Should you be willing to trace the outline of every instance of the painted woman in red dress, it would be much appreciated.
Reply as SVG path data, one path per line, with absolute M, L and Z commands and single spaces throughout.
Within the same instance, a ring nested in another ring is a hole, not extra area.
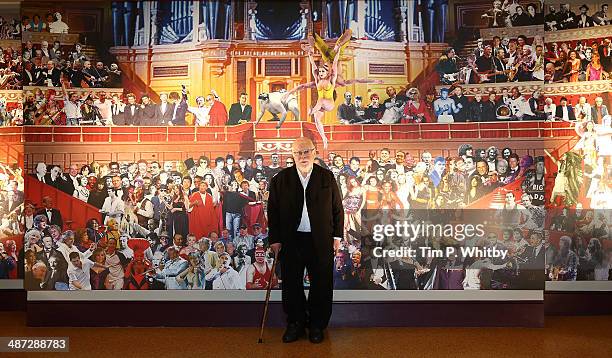
M 218 232 L 218 222 L 212 196 L 207 192 L 208 188 L 208 184 L 206 181 L 202 181 L 199 186 L 199 191 L 192 194 L 189 199 L 191 211 L 189 214 L 189 229 L 190 233 L 194 234 L 198 240 L 209 235 L 213 231 Z

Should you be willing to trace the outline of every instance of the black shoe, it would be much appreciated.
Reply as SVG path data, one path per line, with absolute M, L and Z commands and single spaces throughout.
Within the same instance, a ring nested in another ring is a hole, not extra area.
M 300 338 L 305 335 L 305 332 L 304 325 L 299 323 L 289 323 L 283 335 L 282 340 L 284 343 L 288 343 L 296 341 Z
M 313 327 L 312 326 L 309 330 L 309 339 L 311 343 L 321 343 L 324 339 L 324 337 L 323 330 L 319 328 Z

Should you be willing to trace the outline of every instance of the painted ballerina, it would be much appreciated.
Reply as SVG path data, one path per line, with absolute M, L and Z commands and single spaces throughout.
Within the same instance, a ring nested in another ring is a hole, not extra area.
M 574 150 L 582 150 L 582 152 L 585 164 L 595 168 L 597 160 L 597 144 L 598 134 L 596 130 L 595 125 L 593 121 L 589 121 L 581 123 L 577 122 L 572 122 L 575 126 L 575 130 L 580 139 L 574 148 Z
M 341 37 L 336 42 L 333 48 L 330 48 L 321 37 L 316 34 L 308 38 L 309 44 L 302 44 L 302 49 L 307 52 L 309 60 L 311 65 L 314 81 L 299 85 L 284 94 L 283 101 L 292 94 L 303 89 L 316 88 L 318 95 L 317 101 L 314 106 L 309 112 L 308 116 L 313 115 L 316 127 L 323 141 L 325 150 L 329 144 L 325 134 L 322 119 L 326 112 L 332 112 L 335 106 L 334 97 L 335 88 L 348 85 L 354 83 L 382 83 L 382 81 L 363 79 L 344 80 L 338 73 L 338 63 L 342 50 L 347 46 L 351 36 L 351 30 L 347 29 Z M 318 67 L 313 57 L 314 53 L 314 48 L 317 48 L 322 58 L 321 63 Z
M 572 206 L 578 203 L 580 189 L 583 182 L 582 157 L 577 153 L 569 151 L 565 153 L 558 159 L 557 159 L 545 149 L 544 151 L 557 166 L 558 170 L 555 180 L 550 199 L 550 204 L 555 204 L 558 197 L 562 197 L 566 206 Z

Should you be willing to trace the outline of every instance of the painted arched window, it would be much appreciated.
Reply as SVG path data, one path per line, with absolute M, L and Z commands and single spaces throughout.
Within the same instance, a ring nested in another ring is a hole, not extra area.
M 176 43 L 181 41 L 193 31 L 193 20 L 192 9 L 193 1 L 180 0 L 182 1 L 158 1 L 158 10 L 161 17 L 162 15 L 161 25 L 160 43 Z
M 263 0 L 257 2 L 255 22 L 255 36 L 257 40 L 294 40 L 301 39 L 303 35 L 302 16 L 301 18 L 299 1 L 295 0 L 285 1 L 275 1 Z
M 369 39 L 381 41 L 395 41 L 395 29 L 396 25 L 395 20 L 395 1 L 383 0 L 366 0 L 365 29 L 366 34 Z

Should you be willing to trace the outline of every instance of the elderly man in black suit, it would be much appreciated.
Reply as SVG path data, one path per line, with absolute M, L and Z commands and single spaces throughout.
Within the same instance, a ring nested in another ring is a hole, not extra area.
M 304 335 L 306 324 L 309 329 L 309 338 L 312 343 L 319 343 L 324 339 L 323 331 L 328 324 L 332 311 L 333 285 L 333 263 L 334 251 L 338 250 L 343 233 L 344 220 L 342 200 L 333 172 L 314 164 L 316 149 L 311 139 L 302 137 L 297 139 L 292 145 L 292 153 L 295 160 L 295 166 L 285 168 L 272 178 L 268 203 L 269 237 L 270 246 L 277 255 L 280 251 L 281 272 L 283 280 L 282 287 L 283 309 L 287 316 L 288 325 L 282 339 L 286 343 L 295 341 Z M 303 276 L 305 266 L 308 271 L 310 282 L 310 291 L 308 301 L 304 295 Z
M 580 9 L 580 14 L 576 15 L 575 20 L 576 26 L 579 28 L 583 28 L 594 27 L 595 25 L 593 18 L 586 13 L 590 10 L 589 9 L 588 7 L 585 3 L 584 5 L 580 6 L 579 11 Z
M 239 102 L 231 105 L 229 112 L 229 117 L 227 125 L 235 125 L 244 123 L 252 121 L 252 107 L 247 103 L 248 97 L 246 93 L 241 93 L 240 95 Z
M 54 248 L 54 244 L 52 236 L 44 236 L 42 239 L 43 249 L 36 254 L 36 260 L 43 262 L 49 269 L 50 267 L 49 261 L 53 256 L 58 260 L 59 266 L 65 269 L 67 268 L 66 262 L 61 252 Z
M 63 229 L 63 220 L 61 214 L 59 210 L 53 207 L 53 199 L 48 196 L 44 196 L 42 202 L 43 208 L 37 211 L 34 216 L 40 215 L 44 215 L 48 220 L 48 225 L 58 225 L 60 229 Z
M 60 81 L 61 75 L 61 71 L 55 67 L 55 63 L 53 61 L 49 60 L 46 65 L 45 69 L 41 71 L 40 76 L 42 77 L 42 81 L 43 85 L 50 87 L 61 87 Z

